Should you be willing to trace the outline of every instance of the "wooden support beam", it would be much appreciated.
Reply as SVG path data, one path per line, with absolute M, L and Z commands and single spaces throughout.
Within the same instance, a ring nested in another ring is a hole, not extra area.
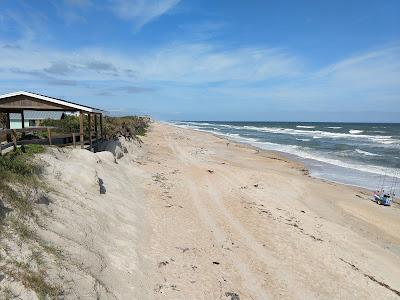
M 17 149 L 17 134 L 15 130 L 12 130 L 12 136 L 14 151 L 18 150 Z
M 72 133 L 72 139 L 74 148 L 76 148 L 76 137 L 75 133 Z
M 80 118 L 80 141 L 81 147 L 83 150 L 84 146 L 84 136 L 83 121 L 84 115 L 82 111 L 80 111 L 79 120 Z
M 97 141 L 99 139 L 98 132 L 98 117 L 96 113 L 94 116 L 95 120 L 94 121 L 95 131 L 95 135 Z
M 100 134 L 102 139 L 104 138 L 103 131 L 103 116 L 104 115 L 100 114 Z
M 7 129 L 11 129 L 10 127 L 11 125 L 10 118 L 10 114 L 11 113 L 7 112 L 6 117 L 6 127 Z M 7 134 L 7 142 L 11 142 L 11 135 L 9 134 Z
M 47 127 L 49 128 L 47 128 L 48 136 L 49 145 L 52 145 L 51 128 Z
M 89 120 L 88 118 L 89 135 L 90 150 L 91 152 L 93 147 L 92 134 L 92 114 L 89 113 L 88 116 Z
M 21 115 L 22 129 L 26 128 L 25 127 L 25 121 L 24 114 L 24 110 L 21 111 Z M 26 138 L 25 137 L 25 133 L 22 133 L 22 139 Z
M 24 115 L 24 111 L 22 110 L 20 114 L 21 114 L 21 116 L 22 128 L 25 128 L 25 122 Z

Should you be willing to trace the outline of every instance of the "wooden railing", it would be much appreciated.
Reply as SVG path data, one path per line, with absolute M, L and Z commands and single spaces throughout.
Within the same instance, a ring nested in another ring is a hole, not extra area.
M 29 127 L 31 128 L 15 129 L 0 129 L 0 156 L 6 150 L 12 147 L 16 150 L 18 146 L 30 144 L 55 145 L 65 146 L 72 145 L 76 147 L 79 142 L 80 144 L 80 133 L 76 132 L 63 134 L 57 134 L 56 132 L 58 128 L 54 127 Z M 28 134 L 32 134 L 36 132 L 47 132 L 47 137 L 29 139 L 25 138 Z M 87 141 L 84 140 L 84 144 L 89 144 L 89 148 L 93 147 L 93 144 L 99 140 L 95 135 L 93 140 L 93 130 L 90 135 L 91 138 Z

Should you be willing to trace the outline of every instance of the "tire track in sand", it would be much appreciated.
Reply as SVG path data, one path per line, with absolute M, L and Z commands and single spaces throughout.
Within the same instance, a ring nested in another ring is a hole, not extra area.
M 223 245 L 225 241 L 229 239 L 229 235 L 223 229 L 218 226 L 215 218 L 200 200 L 206 197 L 200 197 L 201 194 L 196 184 L 199 180 L 199 178 L 192 178 L 187 174 L 185 174 L 184 181 L 188 187 L 193 204 L 197 211 L 201 221 L 213 234 L 214 239 L 219 245 Z M 232 265 L 239 273 L 243 284 L 249 292 L 254 294 L 257 299 L 269 299 L 264 288 L 262 286 L 262 280 L 250 270 L 248 265 L 238 256 L 231 252 L 227 252 L 226 256 L 230 261 Z M 180 161 L 187 167 L 200 168 L 183 150 L 174 142 L 172 137 L 169 138 L 164 136 L 164 140 L 167 142 L 168 146 Z M 249 245 L 253 243 L 258 244 L 254 239 L 250 238 L 250 234 L 246 232 L 244 228 L 240 228 L 241 224 L 232 225 L 232 216 L 223 213 L 225 223 L 231 224 L 231 226 L 239 228 L 239 232 L 243 239 Z M 217 195 L 212 191 L 208 191 L 208 196 L 213 200 L 208 202 L 221 201 L 213 198 Z M 260 248 L 255 248 L 257 254 L 261 254 Z M 210 183 L 207 187 L 211 187 Z M 220 210 L 222 208 L 216 207 Z

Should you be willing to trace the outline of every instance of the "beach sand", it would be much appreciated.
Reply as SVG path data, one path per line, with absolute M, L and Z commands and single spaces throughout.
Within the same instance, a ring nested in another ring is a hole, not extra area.
M 379 206 L 371 201 L 372 194 L 365 190 L 309 177 L 301 165 L 279 155 L 229 141 L 210 134 L 154 122 L 144 140 L 144 145 L 141 154 L 136 161 L 142 171 L 148 175 L 144 181 L 145 206 L 143 215 L 150 232 L 146 246 L 143 288 L 150 291 L 150 299 L 376 299 L 398 299 L 400 294 L 400 210 L 397 204 L 390 207 Z
M 371 201 L 372 193 L 362 189 L 333 183 L 309 177 L 301 164 L 293 162 L 280 155 L 229 141 L 211 134 L 176 127 L 155 122 L 151 125 L 141 147 L 136 143 L 123 140 L 107 143 L 105 151 L 94 153 L 80 149 L 52 147 L 38 158 L 45 164 L 44 180 L 49 189 L 50 205 L 42 205 L 41 225 L 37 230 L 39 235 L 61 252 L 56 261 L 53 254 L 45 254 L 50 283 L 62 285 L 65 299 L 338 299 L 398 299 L 400 295 L 400 212 L 398 204 L 388 207 L 379 206 Z M 30 290 L 9 278 L 2 279 L 0 286 L 9 286 L 23 299 L 35 299 Z

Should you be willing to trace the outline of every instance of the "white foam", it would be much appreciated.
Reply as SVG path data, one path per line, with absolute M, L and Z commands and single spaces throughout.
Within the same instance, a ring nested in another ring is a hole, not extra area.
M 312 140 L 311 139 L 297 138 L 296 139 L 297 140 L 302 141 L 306 141 L 305 142 Z
M 244 129 L 262 132 L 266 132 L 270 133 L 281 134 L 295 135 L 310 136 L 314 138 L 314 139 L 319 138 L 345 139 L 363 139 L 370 140 L 374 142 L 388 145 L 389 144 L 400 144 L 400 140 L 392 139 L 392 136 L 376 135 L 366 135 L 358 134 L 363 131 L 352 131 L 356 133 L 339 133 L 317 130 L 300 130 L 287 128 L 273 127 L 266 127 L 244 126 L 236 126 L 235 129 Z
M 316 127 L 314 126 L 309 126 L 299 125 L 295 127 L 299 128 L 312 129 Z
M 326 154 L 307 148 L 294 145 L 285 145 L 267 142 L 262 142 L 257 139 L 240 136 L 239 134 L 226 134 L 205 129 L 195 129 L 201 131 L 210 132 L 224 137 L 236 141 L 250 144 L 254 146 L 268 150 L 283 152 L 305 159 L 309 159 L 332 165 L 364 172 L 381 175 L 393 174 L 393 177 L 400 178 L 400 174 L 399 169 L 382 167 L 373 165 L 359 164 L 343 161 L 326 156 Z M 243 126 L 248 128 L 252 126 Z M 317 131 L 310 131 L 314 133 Z M 254 127 L 258 129 L 260 127 Z M 184 127 L 179 125 L 178 125 L 180 127 Z
M 359 134 L 364 131 L 353 129 L 349 131 L 351 133 L 329 132 L 330 131 L 296 129 L 276 127 L 269 127 L 247 126 L 249 125 L 242 126 L 222 124 L 214 124 L 198 122 L 180 122 L 185 124 L 190 127 L 190 123 L 194 125 L 198 128 L 199 125 L 203 125 L 207 124 L 207 126 L 211 125 L 216 129 L 219 127 L 221 127 L 238 130 L 249 130 L 259 132 L 264 132 L 276 134 L 280 134 L 295 135 L 305 137 L 310 137 L 314 139 L 324 138 L 339 139 L 360 139 L 372 141 L 385 147 L 391 147 L 400 145 L 400 139 L 395 139 L 391 136 L 381 135 L 371 135 Z M 180 124 L 174 123 L 178 126 Z
M 349 133 L 352 134 L 358 134 L 363 132 L 363 130 L 360 130 L 353 129 L 349 130 Z
M 361 150 L 359 149 L 355 149 L 355 153 L 356 152 L 360 154 L 362 154 L 368 156 L 381 156 L 381 155 L 373 153 L 366 151 Z
M 339 127 L 334 126 L 330 126 L 332 127 L 328 127 L 326 128 L 333 129 L 341 129 L 342 127 L 337 126 Z

